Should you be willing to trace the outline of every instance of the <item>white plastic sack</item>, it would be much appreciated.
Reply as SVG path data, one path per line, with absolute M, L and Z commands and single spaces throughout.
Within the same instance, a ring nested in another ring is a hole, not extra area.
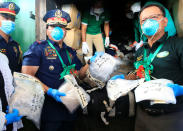
M 118 59 L 106 53 L 105 52 L 102 56 L 98 56 L 95 60 L 95 61 L 90 64 L 89 69 L 90 74 L 91 72 L 92 77 L 93 77 L 103 82 L 105 82 L 110 79 L 110 75 L 118 68 L 121 63 L 122 62 Z
M 62 102 L 67 108 L 70 112 L 71 113 L 72 113 L 80 106 L 84 109 L 88 104 L 89 100 L 90 102 L 90 97 L 77 83 L 75 79 L 72 75 L 67 75 L 65 76 L 64 77 L 65 81 L 61 86 L 59 89 L 60 92 L 62 92 L 66 93 L 66 96 L 62 97 L 61 98 Z
M 109 80 L 106 87 L 107 89 L 107 93 L 110 100 L 115 101 L 120 97 L 125 95 L 130 91 L 136 87 L 140 84 L 144 82 L 144 79 L 134 80 L 118 79 L 114 80 Z
M 43 105 L 45 97 L 44 96 L 44 92 L 41 83 L 35 78 L 29 75 L 15 72 L 14 75 L 14 83 L 15 91 L 12 96 L 10 100 L 9 107 L 11 112 L 13 108 L 15 108 L 19 110 L 19 115 L 26 116 L 26 118 L 32 120 L 38 129 L 40 125 L 40 118 Z
M 143 83 L 136 88 L 135 90 L 135 94 L 136 102 L 139 102 L 144 100 L 163 101 L 168 104 L 170 103 L 175 104 L 176 104 L 176 98 L 175 98 L 173 90 L 169 87 L 166 86 L 168 82 L 169 83 L 173 83 L 172 81 L 165 79 L 157 79 L 155 80 L 148 81 L 144 83 Z
M 2 131 L 5 124 L 6 118 L 5 117 L 5 113 L 0 111 L 0 131 Z

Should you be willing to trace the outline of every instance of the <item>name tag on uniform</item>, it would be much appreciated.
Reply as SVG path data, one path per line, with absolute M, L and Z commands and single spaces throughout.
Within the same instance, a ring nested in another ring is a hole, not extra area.
M 158 59 L 159 58 L 163 58 L 168 56 L 169 54 L 169 52 L 168 51 L 164 51 L 157 54 Z

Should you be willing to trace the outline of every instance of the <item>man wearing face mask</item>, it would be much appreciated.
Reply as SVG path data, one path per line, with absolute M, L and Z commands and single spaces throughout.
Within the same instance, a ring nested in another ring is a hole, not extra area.
M 21 70 L 22 58 L 22 52 L 18 43 L 11 38 L 10 33 L 12 33 L 15 29 L 15 20 L 16 14 L 18 14 L 20 9 L 15 3 L 11 2 L 4 2 L 0 4 L 0 52 L 4 54 L 8 57 L 9 61 L 9 65 L 12 72 L 17 71 L 19 72 Z
M 151 4 L 143 7 L 139 14 L 140 22 L 141 27 L 144 34 L 148 38 L 148 42 L 143 45 L 136 53 L 135 57 L 136 61 L 134 64 L 136 69 L 136 76 L 132 75 L 124 76 L 125 75 L 116 76 L 111 79 L 134 79 L 141 78 L 145 77 L 146 81 L 149 81 L 153 79 L 158 79 L 162 78 L 170 80 L 177 84 L 183 85 L 183 44 L 183 39 L 175 37 L 169 36 L 165 30 L 166 25 L 167 27 L 168 20 L 165 16 L 164 8 L 156 4 Z M 161 130 L 170 131 L 182 131 L 183 127 L 182 123 L 183 121 L 183 94 L 180 86 L 176 85 L 168 84 L 173 89 L 177 102 L 176 104 L 167 104 L 157 103 L 153 105 L 150 104 L 150 101 L 143 101 L 137 104 L 137 110 L 135 127 L 135 131 L 163 131 Z
M 42 83 L 46 94 L 45 96 L 45 100 L 42 111 L 41 120 L 41 131 L 72 131 L 74 127 L 74 122 L 76 118 L 76 111 L 71 115 L 63 104 L 60 98 L 68 94 L 66 94 L 58 91 L 58 89 L 64 81 L 63 77 L 71 72 L 76 72 L 75 75 L 77 75 L 81 78 L 85 76 L 85 70 L 89 67 L 87 65 L 81 69 L 82 65 L 79 59 L 77 58 L 76 51 L 66 45 L 63 41 L 66 34 L 66 30 L 65 28 L 71 20 L 69 14 L 59 9 L 55 9 L 47 12 L 43 19 L 47 25 L 47 31 L 46 29 L 47 36 L 47 40 L 37 41 L 33 43 L 25 54 L 24 53 L 23 60 L 22 73 L 25 73 L 34 76 L 39 79 Z
M 108 47 L 110 42 L 109 35 L 109 13 L 105 12 L 103 6 L 103 0 L 96 0 L 94 4 L 90 10 L 83 13 L 82 18 L 82 24 L 81 28 L 82 34 L 82 51 L 87 57 L 91 57 L 93 54 L 93 43 L 95 47 L 97 52 L 104 52 L 104 48 L 102 35 L 101 30 L 101 26 L 104 22 L 105 40 L 105 47 Z
M 17 123 L 22 117 L 23 116 L 19 116 L 19 112 L 17 109 L 13 109 L 13 112 L 8 112 L 7 107 L 11 96 L 14 90 L 12 83 L 13 78 L 11 73 L 15 71 L 20 71 L 21 69 L 21 50 L 19 44 L 11 38 L 10 33 L 14 31 L 15 27 L 15 20 L 16 14 L 18 14 L 20 9 L 15 3 L 11 2 L 1 2 L 0 5 L 0 64 L 0 114 L 0 130 L 5 130 L 10 131 L 14 130 L 15 131 L 21 127 L 23 127 L 22 126 L 21 122 Z

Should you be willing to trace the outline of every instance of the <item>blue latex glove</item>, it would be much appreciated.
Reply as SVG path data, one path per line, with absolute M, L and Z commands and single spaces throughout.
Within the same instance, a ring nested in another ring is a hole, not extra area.
M 60 98 L 60 96 L 66 96 L 66 94 L 61 92 L 60 92 L 56 89 L 49 88 L 47 92 L 48 95 L 53 97 L 57 102 L 62 102 Z
M 95 52 L 94 57 L 93 55 L 90 59 L 90 62 L 94 62 L 96 58 L 103 55 L 105 53 L 103 52 Z
M 7 119 L 6 125 L 11 124 L 11 123 L 19 121 L 23 116 L 19 116 L 19 111 L 17 109 L 13 109 L 12 112 L 13 113 L 9 113 L 5 115 L 6 121 Z
M 174 93 L 174 94 L 176 97 L 179 96 L 183 95 L 183 87 L 177 84 L 168 83 L 167 86 L 173 89 Z
M 6 114 L 9 113 L 9 106 L 7 106 L 6 113 Z
M 117 75 L 113 76 L 110 80 L 122 79 L 126 79 L 125 78 L 124 74 L 120 74 L 122 75 Z

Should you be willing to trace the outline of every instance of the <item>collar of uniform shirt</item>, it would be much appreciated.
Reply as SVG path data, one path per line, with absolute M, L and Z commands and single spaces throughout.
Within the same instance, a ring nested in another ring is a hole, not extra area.
M 166 31 L 165 34 L 162 36 L 164 37 L 162 37 L 153 44 L 151 49 L 155 49 L 163 42 L 167 39 L 168 33 Z M 145 44 L 144 42 L 144 47 L 146 48 L 150 48 L 149 44 L 148 43 L 147 41 Z
M 9 41 L 7 42 L 12 42 L 13 40 L 11 36 L 9 36 Z M 5 40 L 0 34 L 0 41 L 3 40 Z
M 54 45 L 58 46 L 58 44 L 57 43 L 53 41 L 48 38 L 49 41 Z M 68 47 L 63 41 L 62 46 L 62 48 L 67 49 Z

